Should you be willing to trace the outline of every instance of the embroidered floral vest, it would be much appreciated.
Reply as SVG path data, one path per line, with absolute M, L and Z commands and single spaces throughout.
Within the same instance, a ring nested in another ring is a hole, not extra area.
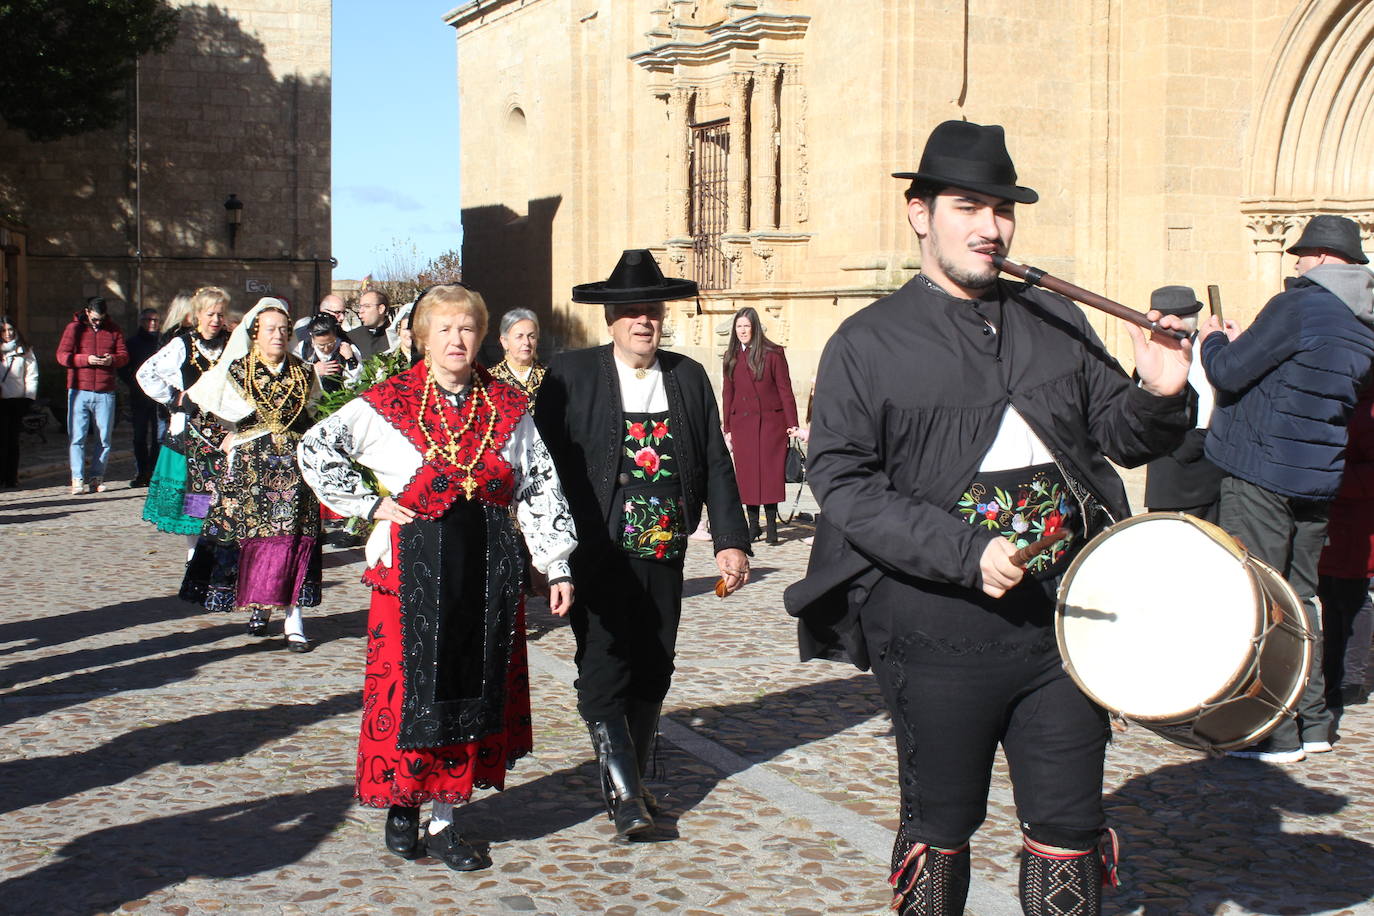
M 685 515 L 669 412 L 626 413 L 623 420 L 625 429 L 622 445 L 621 482 L 617 498 L 623 507 L 612 533 L 614 541 L 628 554 L 639 559 L 654 560 L 678 560 L 686 547 Z

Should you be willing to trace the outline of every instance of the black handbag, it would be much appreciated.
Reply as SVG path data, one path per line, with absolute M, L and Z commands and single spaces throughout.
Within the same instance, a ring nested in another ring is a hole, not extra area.
M 790 439 L 785 459 L 784 479 L 786 483 L 801 483 L 805 481 L 806 469 L 806 457 L 797 439 Z

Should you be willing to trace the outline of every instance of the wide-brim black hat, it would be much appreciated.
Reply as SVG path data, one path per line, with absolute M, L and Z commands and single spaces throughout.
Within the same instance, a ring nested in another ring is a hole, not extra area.
M 944 185 L 967 189 L 1026 204 L 1036 203 L 1039 199 L 1037 191 L 1016 184 L 1017 174 L 1006 147 L 1003 127 L 999 125 L 982 125 L 961 121 L 945 121 L 930 133 L 917 171 L 892 173 L 893 177 L 914 180 L 925 180 Z
M 664 276 L 650 251 L 643 249 L 624 250 L 624 252 L 608 280 L 577 285 L 572 290 L 573 302 L 604 304 L 653 302 L 689 298 L 698 295 L 698 285 L 695 281 Z
M 1163 315 L 1172 315 L 1185 317 L 1198 313 L 1203 305 L 1190 287 L 1179 285 L 1170 285 L 1153 290 L 1150 299 L 1150 309 L 1159 311 Z
M 1349 218 L 1328 214 L 1313 216 L 1306 226 L 1297 242 L 1286 250 L 1289 254 L 1297 254 L 1300 250 L 1325 249 L 1336 253 L 1354 263 L 1366 265 L 1370 261 L 1363 251 L 1358 224 Z

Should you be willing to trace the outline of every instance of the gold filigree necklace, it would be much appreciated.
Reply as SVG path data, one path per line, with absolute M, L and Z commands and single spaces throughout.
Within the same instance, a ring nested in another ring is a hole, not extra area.
M 283 370 L 282 382 L 275 397 L 269 396 L 257 379 L 259 365 L 271 378 L 271 372 L 264 363 L 259 362 L 256 346 L 250 349 L 246 363 L 246 391 L 263 425 L 271 432 L 274 443 L 281 444 L 287 431 L 304 409 L 309 391 L 309 383 L 302 367 L 288 363 Z
M 467 499 L 471 499 L 477 486 L 473 476 L 473 471 L 485 451 L 491 447 L 496 419 L 496 411 L 476 374 L 472 376 L 471 390 L 468 398 L 469 412 L 456 433 L 448 426 L 444 413 L 442 396 L 432 374 L 428 373 L 424 385 L 417 421 L 428 447 L 424 454 L 424 461 L 432 461 L 441 454 L 463 475 L 460 485 Z M 489 417 L 485 433 L 479 442 L 471 460 L 465 463 L 460 462 L 458 456 L 461 438 L 474 427 L 479 401 L 485 401 L 488 406 Z M 431 390 L 441 429 L 447 441 L 442 444 L 436 440 L 425 421 L 426 410 L 431 397 Z

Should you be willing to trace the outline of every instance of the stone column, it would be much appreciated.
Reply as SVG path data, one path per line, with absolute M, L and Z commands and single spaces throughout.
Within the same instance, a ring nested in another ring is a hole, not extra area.
M 753 168 L 752 189 L 753 218 L 751 224 L 754 229 L 777 229 L 778 182 L 777 165 L 779 142 L 779 114 L 777 81 L 781 68 L 778 63 L 763 63 L 755 74 L 755 129 L 751 131 Z
M 690 167 L 689 148 L 693 138 L 688 121 L 692 89 L 685 87 L 674 87 L 668 96 L 670 141 L 670 167 L 669 178 L 667 234 L 669 238 L 684 238 L 690 233 Z
M 734 72 L 729 75 L 728 92 L 730 144 L 727 163 L 728 207 L 728 233 L 739 234 L 748 231 L 749 167 L 748 145 L 749 133 L 748 127 L 749 87 L 751 74 L 747 72 Z
M 785 157 L 783 174 L 787 176 L 788 189 L 784 197 L 784 209 L 781 226 L 795 225 L 807 222 L 809 218 L 809 162 L 807 134 L 807 117 L 808 99 L 801 78 L 801 67 L 794 63 L 789 63 L 783 69 L 784 106 L 791 116 L 787 128 L 789 135 L 783 147 Z
M 1265 297 L 1274 295 L 1282 290 L 1282 259 L 1288 233 L 1297 223 L 1291 215 L 1266 213 L 1248 214 L 1246 227 L 1251 231 L 1258 265 L 1258 278 Z

